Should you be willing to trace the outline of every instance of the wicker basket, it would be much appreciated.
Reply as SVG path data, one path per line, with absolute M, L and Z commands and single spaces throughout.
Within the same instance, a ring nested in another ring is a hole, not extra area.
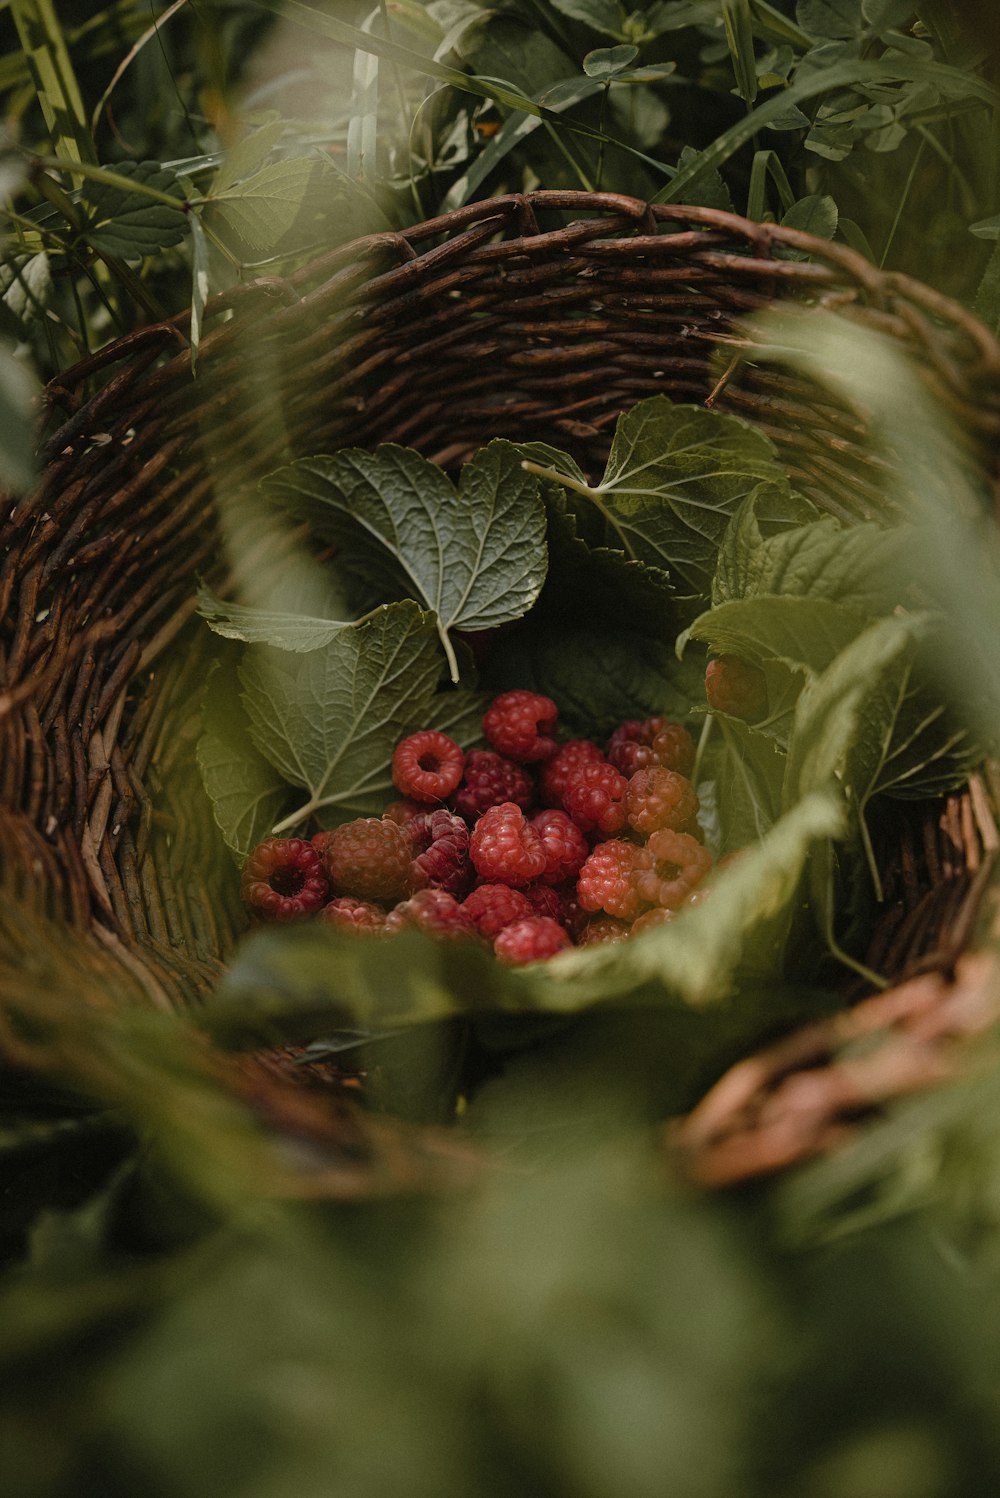
M 112 972 L 144 1001 L 166 1007 L 192 1004 L 216 978 L 243 919 L 194 766 L 199 690 L 212 641 L 193 615 L 195 576 L 219 572 L 218 500 L 296 455 L 388 440 L 411 444 L 436 461 L 457 464 L 491 436 L 557 441 L 591 471 L 603 461 L 618 413 L 650 394 L 713 404 L 752 420 L 775 441 L 796 485 L 842 518 L 865 517 L 877 503 L 878 477 L 858 416 L 801 377 L 743 361 L 740 318 L 779 299 L 819 301 L 900 341 L 937 398 L 957 414 L 973 455 L 995 477 L 1000 463 L 1000 347 L 963 309 L 909 279 L 881 273 L 845 248 L 708 209 L 649 205 L 611 193 L 542 192 L 481 202 L 397 234 L 378 234 L 342 247 L 284 279 L 257 279 L 209 304 L 195 380 L 183 319 L 142 329 L 63 374 L 47 391 L 52 424 L 39 491 L 6 511 L 0 567 L 0 863 L 9 981 L 38 982 L 36 955 L 19 949 L 17 908 L 70 927 L 75 962 L 98 982 Z M 920 967 L 946 993 L 998 846 L 986 782 L 963 793 L 908 820 L 886 858 L 888 900 L 872 960 L 905 981 Z M 692 1155 L 743 1128 L 753 1111 L 744 1073 L 736 1125 L 713 1103 L 681 1141 Z M 706 1167 L 705 1179 L 729 1179 L 754 1168 L 745 1151 L 739 1168 Z M 808 1067 L 839 1042 L 813 1030 Z M 762 1169 L 797 1155 L 789 1147 L 764 1149 Z M 765 1078 L 765 1093 L 796 1063 L 785 1055 Z M 808 1148 L 829 1142 L 816 1123 Z

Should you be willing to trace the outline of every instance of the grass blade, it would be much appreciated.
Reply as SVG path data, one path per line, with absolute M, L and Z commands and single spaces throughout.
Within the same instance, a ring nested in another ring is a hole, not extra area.
M 762 128 L 786 112 L 789 106 L 862 83 L 917 81 L 935 82 L 947 88 L 961 87 L 963 94 L 974 97 L 996 111 L 1000 105 L 1000 91 L 984 81 L 950 65 L 926 61 L 911 62 L 901 58 L 890 61 L 856 61 L 828 68 L 790 85 L 757 107 L 721 134 L 688 165 L 677 172 L 672 181 L 653 198 L 652 202 L 682 202 L 688 189 L 705 174 L 720 167 Z
M 63 32 L 51 0 L 12 0 L 12 12 L 20 42 L 28 61 L 47 128 L 51 131 L 56 153 L 78 162 L 95 160 L 95 153 L 80 92 Z
M 753 33 L 749 0 L 723 0 L 723 20 L 738 91 L 748 108 L 752 108 L 758 93 Z

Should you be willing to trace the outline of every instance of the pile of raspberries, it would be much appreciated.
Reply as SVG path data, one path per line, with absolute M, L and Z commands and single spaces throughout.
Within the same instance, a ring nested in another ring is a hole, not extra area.
M 621 723 L 603 749 L 592 740 L 557 738 L 558 707 L 550 698 L 524 689 L 496 696 L 483 718 L 483 731 L 490 748 L 465 751 L 447 735 L 430 729 L 401 740 L 392 757 L 392 780 L 402 798 L 391 803 L 381 817 L 361 817 L 310 839 L 268 837 L 250 854 L 242 873 L 242 897 L 253 914 L 262 920 L 289 921 L 311 916 L 358 934 L 388 934 L 413 926 L 437 937 L 471 939 L 490 944 L 498 958 L 513 965 L 544 960 L 572 946 L 619 940 L 672 917 L 691 900 L 713 863 L 699 836 L 697 794 L 690 779 L 696 748 L 685 727 L 660 717 Z

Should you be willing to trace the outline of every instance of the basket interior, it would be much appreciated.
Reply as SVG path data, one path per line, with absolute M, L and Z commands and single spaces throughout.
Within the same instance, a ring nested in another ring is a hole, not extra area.
M 219 512 L 251 525 L 253 481 L 296 455 L 400 441 L 453 466 L 493 436 L 552 442 L 570 449 L 587 472 L 602 465 L 619 412 L 652 393 L 720 407 L 752 420 L 775 441 L 796 485 L 847 521 L 879 513 L 878 474 L 858 415 L 799 377 L 748 361 L 741 318 L 778 300 L 820 301 L 901 341 L 938 398 L 960 414 L 975 454 L 994 475 L 1000 450 L 1000 349 L 966 313 L 922 287 L 879 272 L 843 248 L 705 209 L 656 207 L 608 194 L 540 193 L 478 204 L 401 234 L 373 236 L 337 250 L 289 278 L 238 286 L 210 306 L 195 379 L 183 325 L 167 323 L 130 336 L 67 372 L 48 393 L 55 421 L 40 489 L 8 513 L 0 581 L 3 805 L 4 878 L 18 889 L 33 868 L 49 914 L 110 933 L 171 1003 L 188 1003 L 213 980 L 241 923 L 228 858 L 216 837 L 194 763 L 201 686 L 216 642 L 193 616 L 196 578 L 225 576 Z M 897 928 L 923 900 L 924 915 L 910 921 L 926 951 L 936 945 L 926 897 L 947 865 L 957 878 L 949 899 L 965 898 L 984 847 L 971 799 L 933 808 L 886 855 L 899 874 L 890 905 Z M 900 969 L 920 955 L 912 939 L 899 945 Z

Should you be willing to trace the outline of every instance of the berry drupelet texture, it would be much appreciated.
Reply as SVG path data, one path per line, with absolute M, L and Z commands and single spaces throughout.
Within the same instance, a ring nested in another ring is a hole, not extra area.
M 435 937 L 444 939 L 475 938 L 478 934 L 471 920 L 454 896 L 442 889 L 424 889 L 398 904 L 387 915 L 383 929 L 384 934 L 389 935 L 406 929 L 415 928 Z
M 302 839 L 274 837 L 263 841 L 252 851 L 243 868 L 241 878 L 242 899 L 254 913 L 265 920 L 285 922 L 315 914 L 325 903 L 329 894 L 329 880 L 320 854 L 310 842 Z
M 554 921 L 546 917 L 533 916 L 505 927 L 494 940 L 494 952 L 500 960 L 510 965 L 522 965 L 547 959 L 571 947 L 572 943 L 566 931 Z
M 558 717 L 558 708 L 551 698 L 524 690 L 512 690 L 495 697 L 482 720 L 484 733 L 491 746 L 502 755 L 522 763 L 544 762 L 552 757 L 557 747 L 554 735 Z
M 706 667 L 705 686 L 706 699 L 710 709 L 750 722 L 757 722 L 766 715 L 768 706 L 766 677 L 759 668 L 738 656 L 723 654 L 710 661 Z
M 530 818 L 530 823 L 540 837 L 546 860 L 545 869 L 540 877 L 544 883 L 555 885 L 575 879 L 589 851 L 589 845 L 585 836 L 565 811 L 558 809 L 547 809 Z
M 470 854 L 481 881 L 523 886 L 542 876 L 546 868 L 546 854 L 538 833 L 525 818 L 520 807 L 513 803 L 504 803 L 486 811 L 474 826 L 470 840 Z
M 643 851 L 630 842 L 620 839 L 611 839 L 596 845 L 581 869 L 577 884 L 579 902 L 584 911 L 595 912 L 601 911 L 624 922 L 632 922 L 643 908 L 644 902 L 635 885 L 636 874 L 642 866 Z
M 542 801 L 548 806 L 562 808 L 563 796 L 568 780 L 586 763 L 604 763 L 604 756 L 597 744 L 590 740 L 569 740 L 560 746 L 550 761 L 542 767 L 539 781 Z
M 360 818 L 318 835 L 314 842 L 319 846 L 333 892 L 371 901 L 390 903 L 406 897 L 423 882 L 421 872 L 413 868 L 413 842 L 408 829 L 387 818 Z
M 464 752 L 456 742 L 443 733 L 432 730 L 425 730 L 409 736 L 398 744 L 392 756 L 392 781 L 403 796 L 421 802 L 431 803 L 444 800 L 456 790 L 462 778 L 465 762 Z
M 624 798 L 629 782 L 608 761 L 602 761 L 584 763 L 568 777 L 563 792 L 563 807 L 581 831 L 601 838 L 613 836 L 624 828 L 626 816 Z
M 338 929 L 361 935 L 376 935 L 382 931 L 386 918 L 386 911 L 374 903 L 347 896 L 341 896 L 329 902 L 318 913 L 318 919 Z
M 462 903 L 462 909 L 482 935 L 492 940 L 508 925 L 532 916 L 535 912 L 530 900 L 522 891 L 504 884 L 486 883 L 475 887 Z
M 688 779 L 659 765 L 653 765 L 636 771 L 629 781 L 625 794 L 626 819 L 630 828 L 644 838 L 663 827 L 694 833 L 697 828 L 698 798 L 694 787 Z
M 534 781 L 531 774 L 525 767 L 491 750 L 472 750 L 467 754 L 462 781 L 450 799 L 451 808 L 471 824 L 487 810 L 505 802 L 513 802 L 524 810 L 530 806 L 535 790 Z
M 473 870 L 469 853 L 470 830 L 461 817 L 442 808 L 425 815 L 421 824 L 415 821 L 408 825 L 410 832 L 420 826 L 422 849 L 414 859 L 418 882 L 430 886 L 444 889 L 460 899 L 472 883 Z

